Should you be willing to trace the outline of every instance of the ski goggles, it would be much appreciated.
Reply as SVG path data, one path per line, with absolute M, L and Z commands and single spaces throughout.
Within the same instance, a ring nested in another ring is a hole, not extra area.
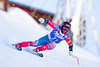
M 64 25 L 63 30 L 65 31 L 69 31 L 69 28 L 66 28 Z

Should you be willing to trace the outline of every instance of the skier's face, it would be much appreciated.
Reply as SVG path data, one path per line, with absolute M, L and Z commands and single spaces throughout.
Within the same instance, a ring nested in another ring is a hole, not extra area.
M 68 28 L 64 27 L 63 26 L 62 33 L 64 34 L 68 32 L 70 30 Z

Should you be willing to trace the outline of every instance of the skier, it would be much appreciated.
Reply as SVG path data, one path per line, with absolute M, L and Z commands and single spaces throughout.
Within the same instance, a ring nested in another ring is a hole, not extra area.
M 20 47 L 27 47 L 32 46 L 37 48 L 32 50 L 36 52 L 48 50 L 55 48 L 57 44 L 61 43 L 60 42 L 64 40 L 68 43 L 69 47 L 69 55 L 72 55 L 73 49 L 73 45 L 70 39 L 70 37 L 68 33 L 69 29 L 70 31 L 71 25 L 70 23 L 71 21 L 68 22 L 68 21 L 63 22 L 61 26 L 58 25 L 54 23 L 47 19 L 40 18 L 39 21 L 42 25 L 43 23 L 47 24 L 53 28 L 53 31 L 48 34 L 33 42 L 34 41 L 31 41 L 23 42 L 15 44 L 15 45 L 21 52 L 22 48 Z

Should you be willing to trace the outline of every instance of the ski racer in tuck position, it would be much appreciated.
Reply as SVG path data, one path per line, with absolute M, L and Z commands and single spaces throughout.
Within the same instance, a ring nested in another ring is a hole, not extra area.
M 55 48 L 57 44 L 58 44 L 62 41 L 65 40 L 69 46 L 69 55 L 72 55 L 73 49 L 73 45 L 70 38 L 68 31 L 70 30 L 71 26 L 70 22 L 72 21 L 67 22 L 69 21 L 67 21 L 63 22 L 61 26 L 58 25 L 54 23 L 47 19 L 40 18 L 39 21 L 42 25 L 43 23 L 47 24 L 53 28 L 53 30 L 48 34 L 33 42 L 34 41 L 27 41 L 15 44 L 16 47 L 19 48 L 20 52 L 22 49 L 22 47 L 27 47 L 32 46 L 37 48 L 33 49 L 33 51 L 38 52 L 48 50 Z

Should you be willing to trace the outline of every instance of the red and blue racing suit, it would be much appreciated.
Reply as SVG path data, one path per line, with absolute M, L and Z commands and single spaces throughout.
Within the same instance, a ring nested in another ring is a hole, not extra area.
M 21 42 L 23 43 L 19 46 L 21 47 L 34 46 L 38 48 L 36 49 L 39 49 L 41 51 L 52 49 L 57 46 L 55 45 L 57 44 L 64 40 L 68 43 L 69 47 L 69 50 L 72 50 L 72 47 L 73 45 L 70 39 L 70 37 L 68 33 L 64 34 L 61 33 L 61 27 L 60 26 L 56 24 L 51 22 L 50 20 L 48 23 L 49 27 L 50 25 L 53 29 L 53 31 L 46 35 L 42 37 L 34 42 L 30 41 L 26 42 Z M 71 47 L 71 48 L 70 49 L 70 47 Z

